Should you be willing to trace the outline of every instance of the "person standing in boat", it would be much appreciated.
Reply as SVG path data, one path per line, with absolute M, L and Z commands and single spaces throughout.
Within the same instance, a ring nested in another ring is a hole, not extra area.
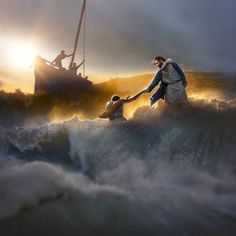
M 63 50 L 61 50 L 61 53 L 53 60 L 51 64 L 56 66 L 60 68 L 58 69 L 62 69 L 63 68 L 62 64 L 62 60 L 68 57 L 70 57 L 74 54 L 73 53 L 68 55 L 64 53 L 66 52 Z
M 72 74 L 77 76 L 77 72 L 78 70 L 83 64 L 85 60 L 83 60 L 78 66 L 75 62 L 73 63 L 72 64 L 69 68 L 69 70 Z M 79 77 L 82 77 L 81 73 L 79 73 Z
M 187 81 L 183 71 L 182 70 L 178 65 L 178 64 L 171 59 L 166 59 L 160 56 L 158 56 L 153 60 L 153 64 L 157 66 L 159 68 L 153 80 L 149 86 L 141 92 L 145 93 L 149 93 L 160 83 L 161 83 L 159 89 L 154 93 L 150 99 L 151 105 L 151 106 L 155 104 L 158 100 L 163 99 L 165 99 L 166 103 L 171 104 L 177 103 L 180 102 L 186 102 L 187 100 L 187 96 L 186 91 L 185 89 L 187 85 Z

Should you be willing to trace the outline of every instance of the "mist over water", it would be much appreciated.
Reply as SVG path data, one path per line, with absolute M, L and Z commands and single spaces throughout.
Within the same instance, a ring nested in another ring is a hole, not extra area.
M 132 119 L 125 123 L 111 123 L 100 120 L 91 120 L 81 121 L 78 117 L 66 122 L 46 125 L 39 128 L 23 128 L 1 129 L 0 166 L 0 184 L 1 188 L 0 201 L 0 233 L 6 235 L 76 235 L 80 233 L 84 235 L 217 235 L 235 235 L 236 231 L 236 177 L 235 173 L 236 169 L 235 155 L 236 151 L 236 126 L 235 122 L 236 108 L 234 99 L 229 102 L 221 101 L 191 100 L 188 105 L 181 107 L 170 107 L 162 106 L 155 109 L 144 107 L 137 109 Z

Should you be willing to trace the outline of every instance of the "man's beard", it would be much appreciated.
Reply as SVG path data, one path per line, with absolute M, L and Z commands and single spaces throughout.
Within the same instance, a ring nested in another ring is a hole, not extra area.
M 162 67 L 163 63 L 159 63 L 158 66 L 160 69 Z

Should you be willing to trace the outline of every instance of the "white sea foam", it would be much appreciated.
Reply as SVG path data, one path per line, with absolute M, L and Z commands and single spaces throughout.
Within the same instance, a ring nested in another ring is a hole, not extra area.
M 236 164 L 235 160 L 236 146 L 235 119 L 236 109 L 232 104 L 220 101 L 201 101 L 197 100 L 184 107 L 165 107 L 154 109 L 143 107 L 136 111 L 133 118 L 125 123 L 110 123 L 99 120 L 91 121 L 82 121 L 75 119 L 59 124 L 54 124 L 36 129 L 20 129 L 2 130 L 0 138 L 2 145 L 0 151 L 2 155 L 0 169 L 0 231 L 6 235 L 13 235 L 20 227 L 26 227 L 31 218 L 31 227 L 28 232 L 37 235 L 41 235 L 45 233 L 44 229 L 35 233 L 38 221 L 43 218 L 49 225 L 48 231 L 52 234 L 63 235 L 76 235 L 80 233 L 94 235 L 98 232 L 107 235 L 132 235 L 145 234 L 158 235 L 197 235 L 234 235 L 236 231 L 236 193 L 235 174 Z M 14 225 L 13 233 L 4 229 L 10 225 Z

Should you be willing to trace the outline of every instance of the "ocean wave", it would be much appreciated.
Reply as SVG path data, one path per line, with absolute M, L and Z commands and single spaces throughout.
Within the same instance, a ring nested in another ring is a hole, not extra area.
M 37 128 L 20 128 L 6 129 L 2 128 L 0 132 L 0 143 L 1 141 L 0 153 L 6 157 L 14 157 L 18 159 L 23 159 L 27 161 L 40 160 L 80 167 L 82 171 L 88 172 L 94 168 L 98 170 L 99 167 L 114 166 L 118 163 L 131 158 L 150 160 L 154 159 L 164 161 L 171 162 L 175 165 L 190 164 L 202 166 L 222 162 L 234 162 L 234 157 L 236 149 L 236 136 L 235 132 L 236 124 L 235 120 L 236 110 L 233 102 L 226 102 L 214 100 L 210 101 L 200 100 L 192 100 L 188 105 L 171 107 L 163 106 L 154 109 L 149 107 L 141 107 L 137 109 L 133 116 L 128 122 L 117 123 L 98 120 L 88 120 L 82 121 L 75 117 L 71 120 L 56 124 L 50 124 Z
M 50 124 L 37 128 L 25 128 L 1 129 L 0 136 L 1 147 L 0 170 L 0 231 L 6 235 L 13 235 L 21 229 L 22 235 L 30 234 L 41 235 L 47 233 L 61 235 L 78 235 L 78 233 L 93 235 L 147 235 L 179 235 L 235 235 L 236 229 L 236 191 L 235 178 L 236 164 L 235 160 L 236 146 L 235 120 L 236 108 L 233 102 L 197 100 L 192 100 L 189 104 L 182 106 L 160 106 L 156 108 L 140 107 L 128 122 L 111 122 L 100 120 L 87 120 L 81 121 L 77 116 L 71 120 L 56 124 Z M 14 225 L 14 230 L 9 231 L 9 225 Z M 43 227 L 38 231 L 38 221 Z M 27 227 L 29 220 L 32 227 Z
M 100 233 L 104 235 L 176 235 L 176 232 L 187 235 L 222 235 L 226 233 L 233 236 L 236 231 L 236 205 L 235 201 L 236 193 L 235 177 L 233 173 L 225 169 L 221 169 L 219 173 L 215 174 L 192 168 L 179 171 L 175 169 L 155 167 L 155 171 L 150 174 L 148 165 L 144 161 L 131 159 L 118 165 L 116 169 L 103 171 L 94 181 L 79 173 L 66 171 L 60 167 L 44 162 L 36 162 L 24 164 L 10 161 L 1 171 L 0 176 L 1 192 L 0 197 L 0 232 L 4 235 L 47 235 L 51 234 L 62 235 L 75 235 L 79 233 L 93 235 Z
M 52 165 L 44 162 L 36 162 L 24 164 L 20 162 L 1 160 L 0 184 L 2 193 L 0 197 L 0 220 L 11 216 L 22 210 L 33 208 L 39 205 L 40 203 L 59 198 L 67 199 L 68 197 L 77 196 L 81 198 L 91 195 L 91 197 L 101 194 L 107 195 L 112 194 L 123 195 L 125 192 L 114 187 L 110 186 L 101 186 L 98 188 L 95 183 L 85 176 L 78 173 L 66 172 L 61 167 Z

